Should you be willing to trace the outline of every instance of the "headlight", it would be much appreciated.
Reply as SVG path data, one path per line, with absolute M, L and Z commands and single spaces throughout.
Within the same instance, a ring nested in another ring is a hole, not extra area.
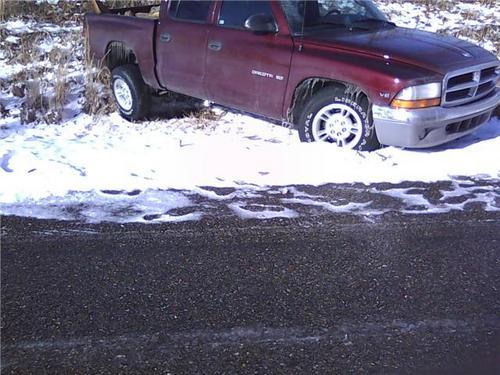
M 395 98 L 391 104 L 392 107 L 399 108 L 406 108 L 410 109 L 431 107 L 440 105 L 441 101 L 442 84 L 439 82 L 427 84 L 409 87 L 402 90 Z

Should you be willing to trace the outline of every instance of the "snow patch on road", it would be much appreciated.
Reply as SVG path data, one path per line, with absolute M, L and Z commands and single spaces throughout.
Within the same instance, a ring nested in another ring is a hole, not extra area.
M 364 215 L 370 212 L 366 209 L 370 206 L 371 202 L 363 203 L 355 203 L 351 202 L 343 205 L 338 205 L 327 202 L 318 201 L 310 199 L 290 198 L 288 199 L 282 199 L 282 203 L 294 204 L 298 204 L 308 206 L 315 206 L 320 207 L 328 211 L 335 213 L 351 213 L 362 212 Z
M 206 218 L 214 218 L 221 219 L 229 217 L 264 220 L 281 218 L 286 219 L 327 215 L 352 215 L 369 220 L 391 213 L 400 213 L 412 215 L 447 213 L 454 211 L 476 211 L 500 212 L 500 181 L 477 181 L 472 185 L 468 184 L 470 180 L 459 180 L 438 184 L 418 184 L 408 187 L 409 183 L 399 185 L 383 184 L 366 187 L 359 185 L 333 185 L 317 187 L 249 187 L 234 189 L 201 188 L 181 191 L 149 189 L 144 191 L 138 190 L 126 191 L 106 190 L 95 192 L 71 192 L 63 197 L 51 197 L 14 203 L 0 203 L 0 213 L 7 215 L 26 216 L 47 219 L 73 220 L 90 223 L 113 222 L 156 223 L 190 221 Z
M 228 206 L 239 218 L 246 219 L 263 219 L 286 218 L 295 218 L 299 216 L 299 214 L 292 210 L 285 207 L 267 205 L 257 204 L 248 205 L 247 203 L 241 202 L 229 204 Z
M 454 210 L 463 211 L 469 206 L 476 203 L 480 205 L 483 210 L 491 212 L 500 212 L 500 188 L 497 186 L 463 186 L 458 182 L 453 182 L 453 190 L 440 190 L 441 198 L 436 202 L 432 202 L 425 195 L 425 189 L 419 188 L 396 188 L 384 190 L 373 188 L 372 193 L 386 195 L 397 199 L 403 203 L 404 207 L 401 211 L 403 213 L 418 214 L 446 213 Z
M 168 222 L 177 222 L 197 220 L 203 215 L 194 208 L 189 212 L 183 213 L 176 213 L 176 211 L 194 206 L 187 195 L 179 192 L 150 190 L 145 192 L 118 192 L 112 191 L 100 192 L 71 192 L 63 197 L 49 197 L 38 200 L 31 200 L 10 204 L 0 203 L 0 212 L 5 215 L 27 216 L 44 219 L 77 220 L 92 223 L 106 222 L 129 223 Z

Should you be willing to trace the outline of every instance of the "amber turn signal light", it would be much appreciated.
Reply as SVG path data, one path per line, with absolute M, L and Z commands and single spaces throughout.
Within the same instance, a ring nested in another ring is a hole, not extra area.
M 391 105 L 393 108 L 414 109 L 428 108 L 429 107 L 439 106 L 441 102 L 441 98 L 435 98 L 435 99 L 413 100 L 404 100 L 396 99 L 392 101 Z

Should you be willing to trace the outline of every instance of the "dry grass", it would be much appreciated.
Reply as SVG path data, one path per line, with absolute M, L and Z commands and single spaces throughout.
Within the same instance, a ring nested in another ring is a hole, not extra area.
M 49 60 L 53 66 L 58 67 L 54 70 L 53 91 L 53 95 L 50 97 L 48 113 L 45 121 L 49 123 L 58 123 L 62 121 L 64 108 L 69 95 L 70 86 L 67 78 L 68 72 L 67 66 L 69 59 L 69 51 L 56 48 L 49 53 Z
M 0 21 L 14 17 L 31 17 L 41 21 L 59 23 L 65 21 L 76 21 L 81 20 L 83 14 L 91 9 L 89 0 L 62 0 L 57 4 L 46 4 L 48 3 L 37 4 L 35 0 L 0 0 Z M 103 2 L 110 8 L 123 8 L 147 5 L 159 4 L 161 0 L 108 0 Z
M 410 1 L 404 0 L 374 0 L 382 5 L 408 3 L 418 5 L 422 11 L 413 18 L 417 28 L 424 29 L 431 26 L 428 20 L 441 13 L 447 12 L 454 15 L 458 15 L 465 21 L 460 25 L 454 25 L 446 26 L 437 31 L 438 33 L 468 39 L 476 44 L 480 44 L 489 41 L 493 44 L 493 48 L 488 48 L 495 54 L 500 54 L 500 27 L 497 21 L 491 18 L 487 19 L 482 18 L 481 9 L 488 10 L 488 13 L 492 14 L 492 10 L 500 10 L 498 0 L 462 0 L 461 3 L 468 2 L 474 5 L 480 5 L 480 7 L 476 7 L 469 10 L 463 7 L 458 7 L 456 1 L 444 0 L 414 0 Z M 482 24 L 477 24 L 466 22 L 475 20 L 482 20 Z M 446 15 L 444 14 L 444 22 L 446 22 Z
M 36 78 L 26 81 L 21 87 L 20 95 L 24 95 L 24 100 L 21 109 L 21 123 L 43 122 L 51 124 L 60 123 L 63 119 L 64 108 L 69 94 L 69 84 L 66 77 L 67 71 L 64 65 L 60 65 L 55 71 L 53 83 L 50 85 L 45 81 Z
M 53 124 L 64 122 L 65 108 L 70 101 L 80 100 L 84 112 L 92 114 L 106 114 L 112 112 L 115 108 L 109 88 L 110 78 L 110 71 L 101 64 L 96 67 L 92 65 L 92 61 L 88 47 L 81 48 L 83 39 L 79 31 L 73 32 L 60 32 L 56 35 L 43 31 L 37 31 L 18 34 L 19 40 L 13 43 L 2 43 L 1 47 L 9 64 L 20 64 L 27 67 L 7 80 L 1 80 L 0 87 L 4 90 L 9 90 L 13 96 L 21 99 L 20 110 L 21 123 L 43 122 Z M 49 51 L 39 48 L 44 43 L 56 43 Z M 6 37 L 10 34 L 0 27 L 0 33 Z M 28 9 L 32 4 L 26 4 L 24 9 Z
M 0 0 L 0 21 L 3 21 L 5 18 L 5 1 L 7 0 Z
M 84 48 L 85 52 L 84 59 L 84 98 L 83 111 L 88 114 L 93 115 L 101 115 L 111 113 L 116 109 L 110 88 L 111 82 L 111 73 L 107 67 L 101 61 L 96 64 L 90 50 L 88 40 L 88 33 L 84 38 Z
M 34 32 L 27 34 L 21 34 L 19 44 L 15 48 L 16 50 L 14 56 L 12 56 L 13 62 L 18 63 L 25 65 L 33 61 L 34 59 L 39 53 L 38 47 L 43 40 L 48 37 L 47 32 Z
M 478 28 L 474 29 L 470 28 L 460 30 L 452 34 L 457 37 L 463 37 L 468 38 L 474 40 L 483 40 L 487 39 L 491 40 L 496 47 L 497 51 L 500 51 L 500 25 L 483 25 Z
M 188 117 L 193 127 L 200 130 L 215 129 L 220 121 L 226 113 L 225 111 L 216 112 L 210 107 L 206 107 L 202 105 L 202 103 L 195 102 L 193 103 L 185 103 L 189 105 L 184 112 L 181 112 L 179 117 L 183 118 Z
M 42 91 L 41 82 L 38 80 L 31 80 L 26 82 L 26 96 L 21 108 L 21 122 L 24 124 L 31 123 L 37 120 L 38 114 L 43 111 L 46 106 L 46 98 L 42 95 Z
M 31 123 L 36 121 L 48 123 L 60 123 L 63 119 L 64 109 L 68 99 L 70 90 L 70 85 L 67 77 L 68 73 L 67 65 L 69 58 L 69 51 L 58 48 L 54 48 L 49 54 L 50 68 L 43 66 L 23 70 L 12 78 L 10 91 L 13 95 L 24 99 L 21 109 L 21 119 L 22 123 Z
M 109 0 L 105 1 L 106 6 L 107 6 L 111 8 L 124 8 L 140 6 L 145 5 L 155 5 L 160 3 L 160 1 L 158 0 Z
M 60 23 L 64 21 L 75 21 L 80 19 L 83 12 L 83 1 L 61 1 L 57 4 L 49 4 L 45 3 L 37 4 L 35 0 L 0 0 L 0 17 L 6 20 L 13 17 L 27 17 L 36 19 L 37 21 L 46 22 L 51 22 Z
M 93 115 L 101 115 L 108 114 L 114 111 L 116 109 L 110 88 L 111 78 L 111 74 L 108 68 L 104 66 L 98 67 L 91 65 L 87 65 L 85 69 L 85 75 L 84 98 L 83 111 L 88 114 Z
M 217 121 L 218 121 L 223 117 L 224 113 L 224 112 L 217 113 L 212 110 L 212 109 L 208 107 L 204 107 L 199 110 L 193 112 L 191 116 L 202 122 Z

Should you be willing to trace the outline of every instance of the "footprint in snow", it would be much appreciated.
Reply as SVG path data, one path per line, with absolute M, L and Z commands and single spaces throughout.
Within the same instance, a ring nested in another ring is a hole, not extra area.
M 13 173 L 15 171 L 11 169 L 8 164 L 14 153 L 13 151 L 8 151 L 7 153 L 2 156 L 0 163 L 0 168 L 2 168 L 5 172 L 9 173 Z

